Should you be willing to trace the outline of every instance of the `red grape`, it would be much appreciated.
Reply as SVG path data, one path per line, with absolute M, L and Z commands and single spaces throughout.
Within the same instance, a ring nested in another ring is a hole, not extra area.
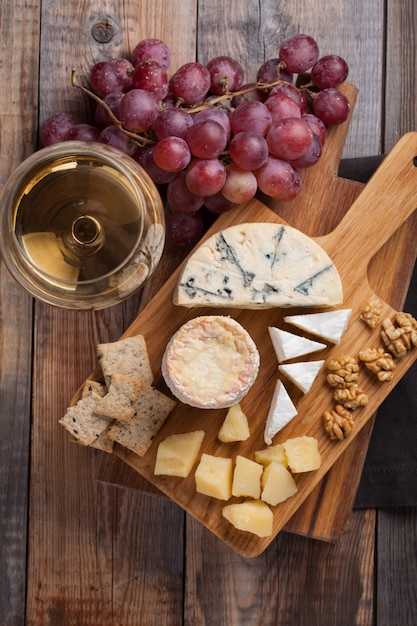
M 253 131 L 265 136 L 271 126 L 272 120 L 271 114 L 263 102 L 255 101 L 246 101 L 239 105 L 232 113 L 230 117 L 231 128 L 233 133 L 236 134 L 243 131 Z
M 135 67 L 131 80 L 132 84 L 132 88 L 143 89 L 154 96 L 156 100 L 163 100 L 168 94 L 168 84 L 169 84 L 167 71 L 156 61 L 151 59 L 147 59 L 138 63 Z
M 123 92 L 125 89 L 125 83 L 124 78 L 117 68 L 112 65 L 107 61 L 102 61 L 93 65 L 90 71 L 89 78 L 91 86 L 98 96 L 103 97 L 110 93 L 119 92 Z
M 219 123 L 224 129 L 227 135 L 227 138 L 229 138 L 231 133 L 231 128 L 230 119 L 228 113 L 223 109 L 218 109 L 213 106 L 209 106 L 192 115 L 193 116 L 194 123 L 199 122 L 205 120 L 213 120 Z
M 257 83 L 266 84 L 270 84 L 274 83 L 278 80 L 282 80 L 286 82 L 291 83 L 293 79 L 293 74 L 283 67 L 278 58 L 273 58 L 264 62 L 259 68 L 257 74 Z
M 108 61 L 111 66 L 116 69 L 116 70 L 123 79 L 123 92 L 125 92 L 132 88 L 132 75 L 134 68 L 132 64 L 128 59 L 124 58 L 113 58 Z
M 234 203 L 241 203 L 246 202 L 253 198 L 257 190 L 257 180 L 255 175 L 252 171 L 244 170 L 233 164 L 226 165 L 226 179 L 221 191 L 225 198 Z
M 350 110 L 350 105 L 346 96 L 336 89 L 332 88 L 329 88 L 319 92 L 314 98 L 312 105 L 314 114 L 326 125 L 337 125 L 343 123 L 348 117 Z
M 195 245 L 201 237 L 204 231 L 204 226 L 203 217 L 201 211 L 186 213 L 177 211 L 173 211 L 168 209 L 165 213 L 166 229 L 167 238 L 176 245 L 181 246 L 188 246 Z
M 166 137 L 155 144 L 153 155 L 155 162 L 160 168 L 169 172 L 179 172 L 185 168 L 189 163 L 191 159 L 191 155 L 190 150 L 185 140 L 179 137 L 172 136 L 170 137 Z
M 225 213 L 234 207 L 234 203 L 226 199 L 220 191 L 215 194 L 204 199 L 204 205 L 208 211 L 217 214 Z
M 127 134 L 120 130 L 114 125 L 110 125 L 101 131 L 97 140 L 101 143 L 107 144 L 117 148 L 129 155 L 132 156 L 136 153 L 137 149 L 137 143 L 130 138 Z
M 305 120 L 298 118 L 286 118 L 272 125 L 266 138 L 270 153 L 279 159 L 288 160 L 293 160 L 303 156 L 310 146 L 313 138 L 313 134 L 311 129 Z
M 311 36 L 303 34 L 296 34 L 287 39 L 281 46 L 279 50 L 279 59 L 284 63 L 287 70 L 298 74 L 306 71 L 312 67 L 319 57 L 319 48 L 316 41 Z
M 265 105 L 268 109 L 271 115 L 272 124 L 273 124 L 283 119 L 290 118 L 301 118 L 301 110 L 297 103 L 289 96 L 281 94 L 277 94 L 275 95 L 270 95 L 265 102 Z
M 159 111 L 158 106 L 156 101 L 149 93 L 142 89 L 132 89 L 125 94 L 119 105 L 119 112 L 120 118 L 126 129 L 142 132 L 148 131 L 153 125 L 158 115 Z
M 192 160 L 187 169 L 185 180 L 191 192 L 198 196 L 204 197 L 213 195 L 222 189 L 226 175 L 224 166 L 217 158 L 209 159 L 197 159 Z
M 90 124 L 84 123 L 80 123 L 70 127 L 66 136 L 66 140 L 91 141 L 98 141 L 99 136 L 100 132 L 96 127 Z
M 110 116 L 105 106 L 98 103 L 94 115 L 94 120 L 99 129 L 103 129 L 114 123 Z M 102 102 L 107 106 L 117 119 L 119 119 L 119 105 L 121 100 L 124 96 L 124 92 L 117 92 L 115 93 L 111 93 L 102 98 Z
M 221 95 L 236 91 L 241 87 L 244 77 L 244 71 L 240 64 L 232 58 L 228 56 L 219 56 L 210 60 L 206 66 L 210 74 L 211 79 L 210 86 L 210 93 L 217 95 Z
M 349 69 L 345 60 L 337 55 L 326 55 L 328 56 L 321 57 L 314 65 L 311 70 L 311 78 L 314 84 L 320 89 L 324 89 L 332 87 L 336 87 L 344 82 L 348 75 Z
M 231 141 L 229 147 L 230 156 L 233 162 L 242 169 L 249 170 L 254 170 L 260 167 L 265 161 L 268 156 L 268 146 L 265 138 L 261 135 L 252 131 L 242 131 L 234 136 Z
M 168 69 L 170 62 L 170 52 L 168 47 L 162 40 L 155 38 L 146 38 L 138 43 L 131 54 L 131 60 L 133 65 L 135 66 L 143 60 L 151 59 L 157 61 L 160 65 L 166 69 Z
M 70 128 L 78 124 L 78 120 L 72 115 L 64 113 L 56 113 L 47 118 L 41 127 L 40 136 L 42 144 L 45 147 L 65 140 Z
M 264 164 L 254 172 L 257 179 L 259 189 L 268 196 L 278 199 L 283 199 L 294 191 L 297 187 L 301 188 L 301 181 L 298 172 L 286 161 L 277 158 L 273 156 L 269 156 Z
M 265 89 L 257 88 L 256 83 L 247 83 L 241 87 L 241 92 L 247 89 L 251 89 L 245 93 L 241 94 L 237 94 L 232 98 L 231 103 L 231 107 L 235 108 L 240 104 L 247 101 L 253 100 L 263 102 L 265 101 L 268 95 L 268 91 Z
M 307 113 L 301 117 L 309 124 L 312 131 L 319 139 L 322 146 L 325 144 L 327 133 L 326 127 L 324 123 L 315 115 L 310 113 Z
M 190 105 L 197 103 L 203 100 L 207 93 L 210 87 L 211 78 L 208 69 L 200 63 L 196 62 L 190 62 L 181 66 L 173 75 L 170 80 L 169 88 L 175 97 L 182 100 L 185 104 Z
M 198 210 L 202 207 L 204 200 L 201 196 L 197 196 L 190 191 L 185 180 L 185 172 L 181 172 L 178 176 L 169 183 L 167 187 L 167 199 L 170 206 L 173 210 L 183 212 L 194 212 Z
M 306 109 L 307 105 L 306 99 L 303 93 L 294 85 L 287 82 L 282 82 L 272 88 L 269 95 L 271 96 L 278 95 L 284 95 L 290 97 L 299 107 L 301 112 L 304 113 Z
M 144 150 L 139 150 L 134 156 L 135 160 L 142 166 L 156 184 L 167 184 L 174 179 L 178 175 L 174 172 L 169 172 L 159 167 L 156 163 L 154 157 L 154 150 L 155 146 L 152 145 Z
M 209 159 L 217 157 L 225 150 L 228 137 L 223 127 L 217 122 L 210 119 L 195 122 L 188 130 L 186 136 L 186 140 L 191 151 L 194 156 L 204 159 Z
M 317 135 L 313 134 L 312 142 L 307 150 L 303 155 L 296 159 L 290 161 L 292 166 L 296 169 L 304 169 L 313 166 L 319 159 L 321 155 L 322 151 L 322 145 Z
M 169 136 L 175 136 L 185 138 L 187 131 L 193 124 L 193 117 L 185 110 L 178 108 L 168 108 L 161 111 L 160 112 L 154 124 L 153 129 L 157 139 L 159 140 Z

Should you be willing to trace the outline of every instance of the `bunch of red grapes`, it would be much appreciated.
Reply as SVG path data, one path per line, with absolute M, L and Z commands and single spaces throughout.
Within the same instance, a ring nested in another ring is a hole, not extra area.
M 298 194 L 302 185 L 300 170 L 313 166 L 320 157 L 328 126 L 340 124 L 348 118 L 350 102 L 338 88 L 348 77 L 348 64 L 338 55 L 320 56 L 317 42 L 310 35 L 296 34 L 282 43 L 276 58 L 269 59 L 259 67 L 255 83 L 245 83 L 244 71 L 239 63 L 229 56 L 219 56 L 206 63 L 188 62 L 169 76 L 170 52 L 165 42 L 155 38 L 143 39 L 134 49 L 130 59 L 114 58 L 96 63 L 90 70 L 89 89 L 80 87 L 97 102 L 93 123 L 81 123 L 66 113 L 58 113 L 47 119 L 41 129 L 41 141 L 44 146 L 67 140 L 97 141 L 117 147 L 137 161 L 148 173 L 157 186 L 162 186 L 166 195 L 166 216 L 167 238 L 180 245 L 193 245 L 203 234 L 207 221 L 204 216 L 225 212 L 238 203 L 249 201 L 258 190 L 280 201 L 290 200 Z

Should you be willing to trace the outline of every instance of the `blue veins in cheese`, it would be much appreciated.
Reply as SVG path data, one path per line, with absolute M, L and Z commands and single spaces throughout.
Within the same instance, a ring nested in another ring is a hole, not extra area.
M 268 329 L 273 346 L 279 363 L 298 357 L 303 356 L 327 348 L 326 344 L 312 340 L 308 338 L 294 334 L 276 327 L 269 327 Z
M 279 365 L 279 370 L 305 394 L 309 391 L 325 361 L 323 360 L 319 360 L 317 361 L 309 361 L 290 363 Z
M 273 437 L 298 414 L 296 409 L 282 381 L 278 379 L 275 388 L 266 423 L 264 431 L 264 440 L 267 445 L 271 445 Z
M 287 225 L 255 222 L 232 226 L 210 236 L 190 255 L 181 272 L 174 293 L 174 304 L 186 307 L 209 306 L 247 308 L 262 308 L 308 306 L 316 307 L 337 305 L 343 301 L 343 288 L 338 270 L 324 249 L 302 232 Z
M 333 311 L 317 313 L 296 315 L 285 316 L 284 321 L 295 326 L 300 329 L 329 341 L 334 344 L 339 344 L 342 336 L 347 328 L 352 311 L 352 309 L 342 309 Z

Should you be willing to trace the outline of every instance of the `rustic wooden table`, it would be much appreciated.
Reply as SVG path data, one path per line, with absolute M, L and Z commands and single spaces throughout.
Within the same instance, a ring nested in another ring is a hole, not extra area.
M 0 624 L 5 626 L 36 625 L 189 625 L 372 626 L 405 626 L 417 623 L 416 571 L 416 510 L 353 510 L 337 542 L 325 542 L 282 531 L 261 556 L 249 560 L 237 555 L 176 505 L 163 498 L 103 480 L 104 453 L 72 445 L 57 424 L 75 390 L 95 367 L 95 343 L 117 339 L 182 258 L 182 252 L 169 249 L 151 286 L 126 303 L 101 312 L 77 313 L 55 309 L 34 301 L 16 285 L 1 263 L 0 270 Z M 344 150 L 345 158 L 387 153 L 403 134 L 417 127 L 416 93 L 417 48 L 414 35 L 417 25 L 414 0 L 375 0 L 278 2 L 165 0 L 87 3 L 1 0 L 0 64 L 2 79 L 0 94 L 0 186 L 18 164 L 38 147 L 38 127 L 47 116 L 62 109 L 85 118 L 89 104 L 69 85 L 72 66 L 83 76 L 97 59 L 127 54 L 142 37 L 154 36 L 165 40 L 171 49 L 173 67 L 196 58 L 203 61 L 223 53 L 239 59 L 250 77 L 262 61 L 276 55 L 278 43 L 293 33 L 306 32 L 317 38 L 323 53 L 337 53 L 347 59 L 351 69 L 349 79 L 360 90 Z

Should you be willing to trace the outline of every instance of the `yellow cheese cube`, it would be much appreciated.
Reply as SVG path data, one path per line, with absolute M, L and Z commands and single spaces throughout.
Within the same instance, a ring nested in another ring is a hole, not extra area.
M 174 434 L 169 436 L 159 444 L 156 457 L 156 461 L 154 471 L 154 475 L 165 475 L 183 477 L 187 477 L 193 466 L 198 454 L 205 435 L 204 431 L 199 430 L 194 432 Z
M 218 434 L 218 439 L 223 442 L 230 442 L 243 441 L 248 439 L 250 435 L 249 427 L 247 418 L 244 412 L 243 412 L 239 403 L 237 403 L 229 408 L 222 426 Z
M 266 537 L 272 535 L 273 529 L 273 513 L 266 503 L 260 500 L 253 500 L 240 503 L 232 504 L 223 507 L 222 514 L 233 526 L 239 530 L 250 532 L 260 537 Z
M 197 492 L 206 495 L 223 500 L 227 500 L 231 497 L 233 468 L 232 459 L 228 458 L 219 457 L 203 453 L 199 464 L 195 473 L 196 488 Z
M 288 460 L 288 465 L 290 470 L 295 473 L 306 472 L 318 469 L 321 464 L 321 457 L 318 448 L 318 442 L 316 438 L 307 436 L 302 436 L 290 439 L 283 442 L 284 450 Z
M 263 466 L 253 461 L 242 456 L 237 456 L 233 475 L 232 490 L 232 496 L 244 496 L 251 497 L 259 500 L 261 491 L 261 479 L 263 471 Z
M 273 461 L 265 468 L 262 479 L 262 490 L 261 499 L 271 505 L 274 506 L 286 500 L 297 492 L 297 486 L 289 470 L 279 463 Z
M 267 448 L 260 450 L 255 452 L 255 458 L 256 462 L 260 463 L 265 466 L 269 465 L 273 461 L 280 463 L 286 467 L 288 466 L 288 462 L 285 453 L 284 448 L 282 444 L 275 444 L 277 445 L 272 445 Z

